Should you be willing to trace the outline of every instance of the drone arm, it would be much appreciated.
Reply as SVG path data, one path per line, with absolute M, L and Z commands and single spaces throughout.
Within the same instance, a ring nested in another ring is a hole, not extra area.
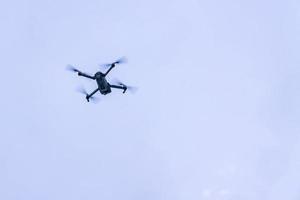
M 115 64 L 112 64 L 111 66 L 104 75 L 105 77 L 115 66 Z
M 125 93 L 127 89 L 128 88 L 124 85 L 119 86 L 115 85 L 110 85 L 111 88 L 122 89 L 123 91 L 123 93 Z
M 88 75 L 82 72 L 78 71 L 78 76 L 81 76 L 92 79 L 93 79 L 94 81 L 95 77 Z
M 91 94 L 87 94 L 86 97 L 86 98 L 89 103 L 89 99 L 99 90 L 98 88 L 94 90 Z
M 91 94 L 87 95 L 88 98 L 92 97 L 99 89 L 98 88 L 94 90 Z

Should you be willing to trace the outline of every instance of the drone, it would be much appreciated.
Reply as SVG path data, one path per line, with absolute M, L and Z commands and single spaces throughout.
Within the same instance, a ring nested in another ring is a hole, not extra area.
M 102 95 L 106 95 L 112 92 L 111 88 L 113 88 L 123 90 L 123 94 L 124 93 L 128 90 L 133 90 L 134 88 L 130 86 L 128 86 L 119 81 L 117 81 L 117 85 L 110 84 L 107 80 L 106 77 L 110 72 L 117 64 L 121 64 L 126 62 L 126 58 L 124 57 L 119 59 L 112 63 L 108 64 L 100 65 L 104 67 L 109 67 L 109 69 L 104 73 L 100 71 L 96 72 L 94 76 L 89 75 L 79 70 L 71 65 L 68 65 L 67 68 L 70 71 L 77 73 L 78 75 L 89 79 L 96 80 L 97 84 L 97 88 L 91 93 L 89 94 L 83 89 L 82 89 L 78 92 L 80 92 L 86 95 L 86 99 L 88 103 L 91 99 L 94 99 L 94 94 L 99 91 Z

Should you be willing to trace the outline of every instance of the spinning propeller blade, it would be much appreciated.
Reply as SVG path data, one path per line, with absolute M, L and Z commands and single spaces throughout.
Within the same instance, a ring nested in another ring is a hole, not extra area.
M 78 87 L 77 90 L 78 92 L 83 94 L 87 97 L 89 95 L 87 91 L 82 87 Z M 99 102 L 100 100 L 100 99 L 94 96 L 91 96 L 90 98 L 89 96 L 89 100 L 95 103 Z
M 81 93 L 85 95 L 88 95 L 87 91 L 82 87 L 78 87 L 80 88 L 77 88 L 77 90 L 80 94 Z
M 79 72 L 79 70 L 75 68 L 75 67 L 71 65 L 67 65 L 66 70 L 74 72 Z
M 122 57 L 120 58 L 113 63 L 114 64 L 122 64 L 127 62 L 127 61 L 126 57 Z
M 121 85 L 126 87 L 128 91 L 130 91 L 132 93 L 137 93 L 135 92 L 139 89 L 137 87 L 131 86 L 126 85 L 117 79 L 115 79 L 112 81 L 116 84 Z
M 71 65 L 67 65 L 66 68 L 66 70 L 73 72 L 78 73 L 79 76 L 82 76 L 87 75 L 91 77 L 93 77 L 93 76 L 87 73 L 84 73 L 79 70 L 73 66 Z
M 99 66 L 103 67 L 106 67 L 107 68 L 113 65 L 118 64 L 122 64 L 127 62 L 127 61 L 126 57 L 122 57 L 120 58 L 114 62 L 112 63 L 106 64 L 102 64 Z

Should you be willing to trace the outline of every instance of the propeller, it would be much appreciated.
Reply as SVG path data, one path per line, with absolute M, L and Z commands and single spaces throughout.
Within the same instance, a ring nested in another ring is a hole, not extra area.
M 85 95 L 87 100 L 89 101 L 90 100 L 95 103 L 99 102 L 100 100 L 100 99 L 94 96 L 92 96 L 88 98 L 88 94 L 89 95 L 87 91 L 82 87 L 78 87 L 80 88 L 77 88 L 77 90 L 80 94 L 81 93 Z
M 101 64 L 100 66 L 108 68 L 109 67 L 116 64 L 122 64 L 127 62 L 127 58 L 126 57 L 122 57 L 120 58 L 114 62 L 109 64 Z
M 120 85 L 121 85 L 127 88 L 127 90 L 131 92 L 132 93 L 137 93 L 135 92 L 139 89 L 138 88 L 134 86 L 130 86 L 126 85 L 122 82 L 117 79 L 115 79 L 114 78 L 113 83 Z
M 67 65 L 66 70 L 73 72 L 80 72 L 78 69 L 71 65 Z
M 67 65 L 66 68 L 66 70 L 73 72 L 78 73 L 78 76 L 87 75 L 92 77 L 90 74 L 84 73 L 79 70 L 72 65 Z M 91 80 L 90 78 L 89 80 Z

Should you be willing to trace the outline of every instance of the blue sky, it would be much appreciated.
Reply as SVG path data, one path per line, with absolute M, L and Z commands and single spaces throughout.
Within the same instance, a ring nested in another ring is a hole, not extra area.
M 261 200 L 300 199 L 299 172 L 300 168 L 299 107 L 300 97 L 299 88 L 300 4 L 297 0 L 277 1 L 239 1 L 235 0 L 223 1 L 217 0 L 157 1 L 118 0 L 106 1 L 44 1 L 29 0 L 0 2 L 1 44 L 0 48 L 2 69 L 1 83 L 0 170 L 0 199 L 12 200 L 57 199 L 121 199 L 224 200 L 254 199 Z M 99 104 L 88 104 L 82 95 L 76 92 L 77 86 L 83 86 L 89 91 L 94 91 L 95 83 L 65 71 L 66 64 L 71 64 L 88 73 L 93 73 L 99 69 L 98 64 L 110 62 L 122 56 L 128 57 L 128 63 L 114 68 L 108 79 L 116 78 L 139 88 L 138 93 L 124 95 L 118 90 L 102 98 Z

